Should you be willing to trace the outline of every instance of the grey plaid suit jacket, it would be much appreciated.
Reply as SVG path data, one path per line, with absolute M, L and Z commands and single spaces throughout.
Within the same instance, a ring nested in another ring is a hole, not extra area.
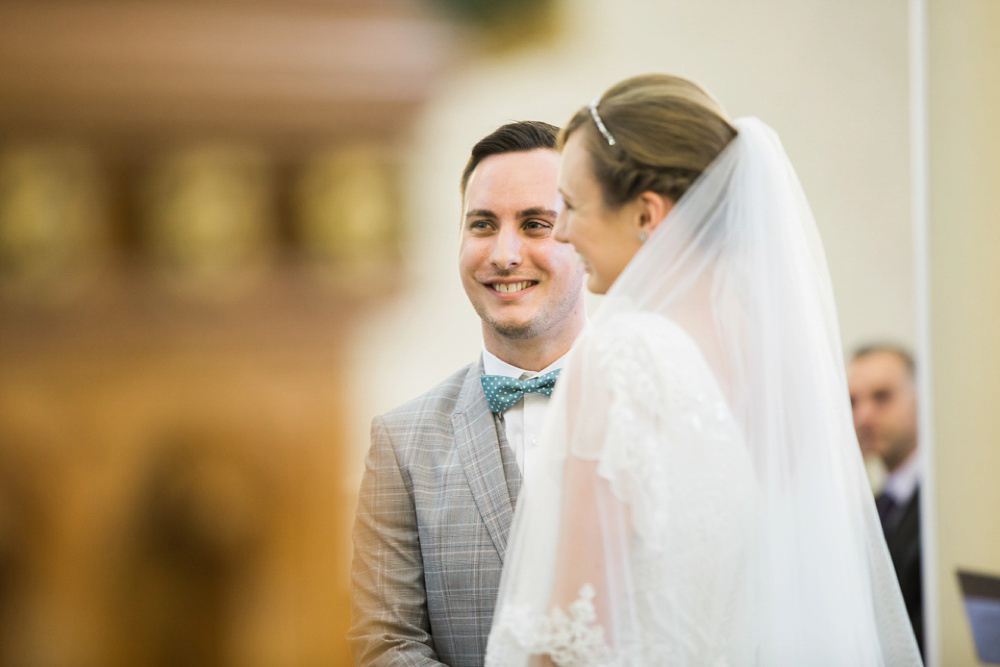
M 482 666 L 508 537 L 521 478 L 513 452 L 506 442 L 502 421 L 490 412 L 481 386 L 482 360 L 459 371 L 424 394 L 373 420 L 371 440 L 355 523 L 351 594 L 352 624 L 348 637 L 356 665 L 449 665 L 453 667 Z

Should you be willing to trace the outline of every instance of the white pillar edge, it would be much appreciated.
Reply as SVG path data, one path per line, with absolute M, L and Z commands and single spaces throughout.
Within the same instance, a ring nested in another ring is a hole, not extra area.
M 928 97 L 928 38 L 927 34 L 928 0 L 909 0 L 910 143 L 911 153 L 911 191 L 916 317 L 916 339 L 919 444 L 922 470 L 920 498 L 924 629 L 924 649 L 927 667 L 941 665 L 940 620 L 938 585 L 938 560 L 935 504 L 936 492 L 934 462 L 931 329 L 930 254 L 930 203 Z

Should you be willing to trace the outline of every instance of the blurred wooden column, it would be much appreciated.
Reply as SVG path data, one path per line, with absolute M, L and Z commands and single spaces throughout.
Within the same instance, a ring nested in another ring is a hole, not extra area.
M 448 25 L 428 14 L 419 0 L 253 0 L 237 3 L 224 0 L 6 0 L 0 4 L 0 126 L 5 136 L 48 136 L 64 134 L 130 152 L 189 138 L 247 139 L 280 153 L 301 154 L 322 143 L 357 137 L 390 138 L 404 131 L 453 54 L 454 36 Z
M 351 399 L 345 376 L 349 327 L 395 288 L 402 212 L 396 171 L 402 137 L 457 51 L 453 28 L 416 0 L 308 0 L 196 1 L 6 0 L 0 11 L 0 665 L 346 665 L 348 538 L 353 499 L 340 480 Z

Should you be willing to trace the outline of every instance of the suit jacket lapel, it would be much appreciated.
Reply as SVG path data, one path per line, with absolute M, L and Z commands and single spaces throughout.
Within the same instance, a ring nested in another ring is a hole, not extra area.
M 520 487 L 520 474 L 514 455 L 506 441 L 502 421 L 491 413 L 482 390 L 480 378 L 483 373 L 483 365 L 481 359 L 478 366 L 471 369 L 461 390 L 452 419 L 457 446 L 468 482 L 479 511 L 502 561 L 504 557 L 507 538 L 513 517 L 513 501 Z

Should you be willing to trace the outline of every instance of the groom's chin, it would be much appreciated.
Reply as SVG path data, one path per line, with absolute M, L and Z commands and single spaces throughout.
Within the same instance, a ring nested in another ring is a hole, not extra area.
M 493 321 L 488 324 L 495 332 L 504 338 L 511 340 L 523 340 L 531 338 L 536 335 L 535 328 L 531 322 L 517 321 Z

